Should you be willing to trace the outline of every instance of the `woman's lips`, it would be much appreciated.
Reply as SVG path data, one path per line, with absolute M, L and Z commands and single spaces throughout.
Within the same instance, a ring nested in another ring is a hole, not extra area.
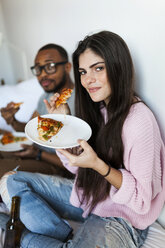
M 100 88 L 101 87 L 95 87 L 87 89 L 89 90 L 89 93 L 93 93 L 97 92 Z

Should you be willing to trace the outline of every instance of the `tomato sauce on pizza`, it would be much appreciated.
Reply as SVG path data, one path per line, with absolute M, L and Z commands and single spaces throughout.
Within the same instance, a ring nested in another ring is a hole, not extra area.
M 1 139 L 2 140 L 0 140 L 3 145 L 6 145 L 11 143 L 23 141 L 27 140 L 27 138 L 25 137 L 14 136 L 11 132 L 8 132 L 4 133 L 4 134 Z
M 49 118 L 44 118 L 40 116 L 38 116 L 38 124 L 37 131 L 38 129 L 39 138 L 44 141 L 46 141 L 50 139 L 50 138 L 58 133 L 63 126 L 63 123 L 61 121 L 57 121 L 53 119 Z
M 69 99 L 67 98 L 70 98 L 73 91 L 72 89 L 66 89 L 66 88 L 62 90 L 61 93 L 56 102 L 56 108 L 57 108 L 62 104 L 67 103 L 65 102 Z

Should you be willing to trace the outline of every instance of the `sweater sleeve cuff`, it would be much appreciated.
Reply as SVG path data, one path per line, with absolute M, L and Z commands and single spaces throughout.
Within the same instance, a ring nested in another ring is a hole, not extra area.
M 122 184 L 120 188 L 121 189 L 117 189 L 113 186 L 111 186 L 110 196 L 113 202 L 121 204 L 125 204 L 129 202 L 134 192 L 135 188 L 135 180 L 133 176 L 126 170 L 125 169 L 121 169 L 122 177 Z
M 64 155 L 63 156 L 60 152 L 56 151 L 57 156 L 59 157 L 65 168 L 71 172 L 71 173 L 76 174 L 76 173 L 78 169 L 79 168 L 75 166 L 71 166 L 68 164 L 68 160 Z

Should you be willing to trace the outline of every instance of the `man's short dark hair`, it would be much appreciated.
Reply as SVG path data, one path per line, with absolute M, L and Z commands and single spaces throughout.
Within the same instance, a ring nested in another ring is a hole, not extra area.
M 38 52 L 43 51 L 41 50 L 53 49 L 57 50 L 65 61 L 68 61 L 68 55 L 65 49 L 62 47 L 56 44 L 50 43 L 51 44 L 44 45 L 44 46 L 40 48 Z

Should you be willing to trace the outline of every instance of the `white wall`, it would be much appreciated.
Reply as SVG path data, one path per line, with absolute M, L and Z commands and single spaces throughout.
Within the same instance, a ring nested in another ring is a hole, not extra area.
M 0 0 L 2 7 L 8 39 L 26 53 L 28 69 L 33 64 L 33 60 L 37 50 L 43 45 L 47 43 L 52 42 L 63 45 L 68 51 L 70 56 L 75 48 L 78 40 L 82 39 L 86 35 L 94 31 L 98 31 L 107 29 L 117 33 L 122 36 L 127 43 L 131 51 L 135 65 L 137 82 L 136 90 L 141 94 L 152 109 L 160 122 L 165 138 L 165 120 L 164 99 L 165 85 L 164 87 L 165 77 L 164 69 L 165 61 L 165 51 L 164 47 L 165 41 L 165 0 L 74 0 Z M 30 69 L 27 76 L 31 77 Z
M 7 46 L 4 42 L 4 41 L 6 38 L 6 31 L 4 23 L 2 7 L 0 1 L 0 37 L 1 35 L 0 44 L 0 83 L 1 81 L 1 80 L 5 80 L 5 82 L 13 82 L 13 78 L 14 74 L 11 62 L 11 59 L 9 50 Z

